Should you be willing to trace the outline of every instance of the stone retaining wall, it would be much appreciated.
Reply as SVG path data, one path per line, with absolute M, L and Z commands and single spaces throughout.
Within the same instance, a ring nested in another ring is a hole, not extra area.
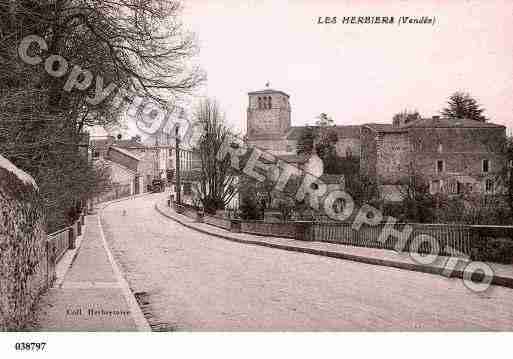
M 37 188 L 34 184 L 24 180 L 28 175 L 16 168 L 0 166 L 0 331 L 11 331 L 23 329 L 30 317 L 31 310 L 40 293 L 48 286 L 49 280 L 48 262 L 46 255 L 46 238 L 44 212 L 41 199 Z M 7 161 L 0 156 L 1 161 L 4 165 Z

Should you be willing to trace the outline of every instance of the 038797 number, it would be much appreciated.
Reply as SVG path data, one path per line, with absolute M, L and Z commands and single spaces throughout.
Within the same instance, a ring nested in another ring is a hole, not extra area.
M 47 342 L 17 342 L 19 343 L 15 343 L 15 350 L 18 351 L 41 351 L 45 350 Z

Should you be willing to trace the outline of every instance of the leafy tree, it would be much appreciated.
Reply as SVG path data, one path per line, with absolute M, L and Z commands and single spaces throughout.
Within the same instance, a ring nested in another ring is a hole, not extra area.
M 470 94 L 462 92 L 456 92 L 450 96 L 448 102 L 448 106 L 441 111 L 442 116 L 449 119 L 469 119 L 484 122 L 488 120 L 482 113 L 486 110 L 478 104 L 477 100 L 471 97 Z
M 393 122 L 394 126 L 398 126 L 410 123 L 411 122 L 421 119 L 420 113 L 417 110 L 413 111 L 405 110 L 402 112 L 398 113 L 393 116 Z
M 317 121 L 316 122 L 316 126 L 319 127 L 327 127 L 334 126 L 334 120 L 329 116 L 325 113 L 322 113 L 316 117 Z
M 298 141 L 297 148 L 297 154 L 304 154 L 308 155 L 317 154 L 323 161 L 325 165 L 325 168 L 330 169 L 336 167 L 336 163 L 338 159 L 336 155 L 336 144 L 338 139 L 336 133 L 333 129 L 335 125 L 333 119 L 325 113 L 321 113 L 317 118 L 316 125 L 305 127 Z
M 315 137 L 314 127 L 310 126 L 306 126 L 303 130 L 297 144 L 297 151 L 296 151 L 298 155 L 305 154 L 309 154 L 313 153 Z

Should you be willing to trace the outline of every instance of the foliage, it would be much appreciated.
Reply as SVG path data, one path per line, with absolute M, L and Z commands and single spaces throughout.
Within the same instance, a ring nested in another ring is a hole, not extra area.
M 378 200 L 379 196 L 378 188 L 376 183 L 370 178 L 360 175 L 359 172 L 353 172 L 353 174 L 345 177 L 346 190 L 352 197 L 356 204 L 360 206 L 367 203 L 374 203 Z
M 413 111 L 405 110 L 399 113 L 398 113 L 393 116 L 393 122 L 394 126 L 399 126 L 405 124 L 421 119 L 420 113 L 417 110 Z
M 262 211 L 259 208 L 255 196 L 245 195 L 241 197 L 241 202 L 239 207 L 241 219 L 246 220 L 255 220 L 262 219 L 261 216 Z
M 327 127 L 334 126 L 334 121 L 330 116 L 325 113 L 321 113 L 316 119 L 317 119 L 316 124 L 317 127 Z
M 472 260 L 478 261 L 489 262 L 496 262 L 506 264 L 513 264 L 513 238 L 502 238 L 486 237 L 484 238 L 480 238 L 474 245 L 472 256 Z
M 418 172 L 412 164 L 410 163 L 406 176 L 401 179 L 400 193 L 403 199 L 403 219 L 408 221 L 422 223 L 428 223 L 433 221 L 434 215 L 433 211 L 436 206 L 436 198 L 430 194 L 428 181 Z
M 315 137 L 314 127 L 308 126 L 306 126 L 303 130 L 299 139 L 298 138 L 297 147 L 297 151 L 296 151 L 298 155 L 305 154 L 309 154 L 313 153 Z
M 443 196 L 443 200 L 439 200 L 439 205 L 436 211 L 436 220 L 442 223 L 450 223 L 494 225 L 500 225 L 511 224 L 511 213 L 504 200 L 501 196 L 489 195 L 484 195 L 473 193 L 468 194 L 463 194 L 459 196 Z
M 263 210 L 258 202 L 257 185 L 257 181 L 242 174 L 239 181 L 238 190 L 240 194 L 240 218 L 247 220 L 254 220 L 261 219 L 264 217 L 262 216 Z
M 297 144 L 297 154 L 302 154 L 311 155 L 315 153 L 323 160 L 325 171 L 324 173 L 337 174 L 336 166 L 340 158 L 336 155 L 336 145 L 338 138 L 334 128 L 335 125 L 333 119 L 325 113 L 322 113 L 317 117 L 316 126 L 306 126 L 303 130 Z
M 0 74 L 0 152 L 22 169 L 31 174 L 40 186 L 51 228 L 70 221 L 79 205 L 99 188 L 104 186 L 105 171 L 89 164 L 86 160 L 84 129 L 92 125 L 115 126 L 120 124 L 122 107 L 116 106 L 115 91 L 102 102 L 92 106 L 86 99 L 95 97 L 98 78 L 103 78 L 102 89 L 111 83 L 136 95 L 157 101 L 165 106 L 171 105 L 178 98 L 189 93 L 205 79 L 200 69 L 189 66 L 187 60 L 195 55 L 197 48 L 192 35 L 183 30 L 179 17 L 180 5 L 178 1 L 164 0 L 149 1 L 129 0 L 121 2 L 76 0 L 36 1 L 0 0 L 0 64 L 3 70 Z M 49 75 L 42 65 L 27 65 L 19 58 L 17 50 L 22 39 L 30 34 L 44 38 L 49 48 L 40 52 L 40 57 L 45 59 L 52 54 L 59 55 L 67 59 L 70 69 L 75 65 L 94 74 L 91 86 L 84 91 L 63 89 L 70 73 L 58 78 Z
M 448 102 L 448 106 L 441 111 L 442 116 L 446 118 L 453 119 L 469 119 L 484 122 L 488 120 L 483 114 L 485 110 L 478 104 L 477 100 L 471 97 L 470 94 L 463 92 L 456 92 L 450 96 Z

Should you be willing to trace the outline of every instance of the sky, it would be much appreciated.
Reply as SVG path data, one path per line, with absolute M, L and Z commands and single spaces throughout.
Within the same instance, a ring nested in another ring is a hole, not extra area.
M 417 110 L 425 117 L 436 115 L 445 105 L 449 96 L 456 91 L 469 92 L 486 110 L 485 114 L 494 122 L 513 128 L 513 1 L 358 1 L 206 0 L 184 0 L 183 24 L 196 34 L 201 51 L 197 60 L 207 73 L 208 81 L 197 95 L 216 98 L 225 113 L 227 122 L 238 130 L 245 132 L 248 92 L 263 89 L 268 81 L 273 89 L 284 91 L 290 95 L 293 125 L 312 124 L 321 112 L 327 113 L 340 125 L 374 122 L 390 123 L 394 114 L 403 110 Z M 394 16 L 394 25 L 374 24 L 341 24 L 339 19 L 344 16 Z M 400 16 L 435 18 L 435 25 L 417 24 L 396 25 Z M 318 17 L 338 17 L 338 24 L 318 24 Z

